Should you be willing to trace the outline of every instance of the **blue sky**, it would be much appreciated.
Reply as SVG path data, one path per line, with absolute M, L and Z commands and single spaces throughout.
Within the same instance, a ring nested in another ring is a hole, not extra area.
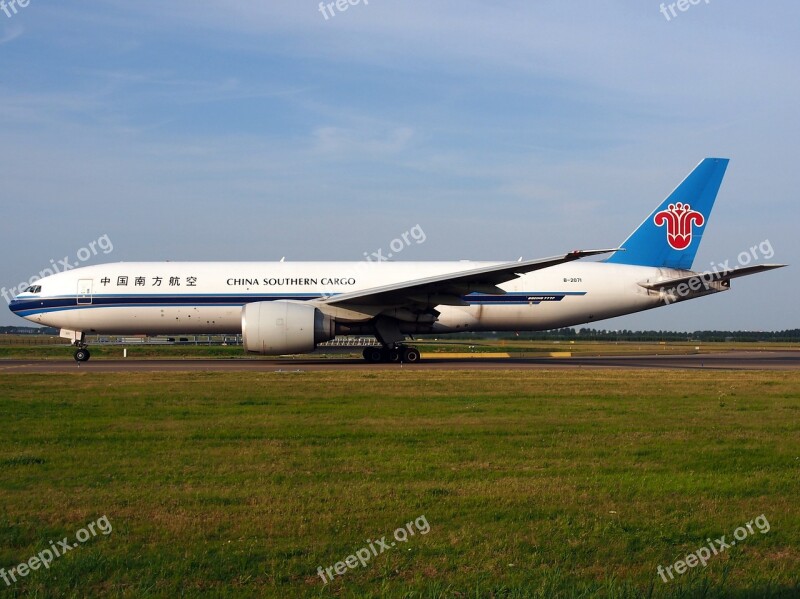
M 313 1 L 52 2 L 33 0 L 9 19 L 0 11 L 0 145 L 3 155 L 0 286 L 9 288 L 106 234 L 115 248 L 88 261 L 333 259 L 357 260 L 419 223 L 427 241 L 404 250 L 402 260 L 534 258 L 574 249 L 617 245 L 704 156 L 726 156 L 732 160 L 695 266 L 732 259 L 760 241 L 769 240 L 778 260 L 794 267 L 734 282 L 733 292 L 607 322 L 609 328 L 697 329 L 702 328 L 780 329 L 800 327 L 795 308 L 800 247 L 797 224 L 800 57 L 800 4 L 788 2 L 703 1 L 667 21 L 656 2 L 566 2 L 364 0 L 326 20 Z M 23 323 L 3 309 L 0 324 Z

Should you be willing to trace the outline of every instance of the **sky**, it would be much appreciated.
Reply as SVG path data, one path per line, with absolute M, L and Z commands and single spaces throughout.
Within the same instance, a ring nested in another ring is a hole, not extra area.
M 0 149 L 2 153 L 0 286 L 9 289 L 66 257 L 71 264 L 153 260 L 359 260 L 417 226 L 426 238 L 403 249 L 397 260 L 510 260 L 550 256 L 579 248 L 614 247 L 625 238 L 704 156 L 728 157 L 732 160 L 694 265 L 698 269 L 731 259 L 765 241 L 787 268 L 734 281 L 730 292 L 593 325 L 605 328 L 677 330 L 715 329 L 778 330 L 800 327 L 796 309 L 800 255 L 797 215 L 800 67 L 800 4 L 784 0 L 763 4 L 734 0 L 704 0 L 672 15 L 668 3 L 607 1 L 354 0 L 343 10 L 310 0 L 243 0 L 225 3 L 202 0 L 61 2 L 34 0 L 0 13 Z M 27 324 L 9 311 L 0 310 L 0 324 Z

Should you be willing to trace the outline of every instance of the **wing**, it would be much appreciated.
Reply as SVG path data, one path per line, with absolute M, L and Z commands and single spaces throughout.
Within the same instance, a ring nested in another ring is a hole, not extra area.
M 319 305 L 340 306 L 344 307 L 348 305 L 396 307 L 400 306 L 431 307 L 438 305 L 466 305 L 462 297 L 473 292 L 501 295 L 505 293 L 498 285 L 516 278 L 523 274 L 579 259 L 584 257 L 617 251 L 617 249 L 575 251 L 559 256 L 534 260 L 502 263 L 459 272 L 450 273 L 336 295 L 319 301 Z

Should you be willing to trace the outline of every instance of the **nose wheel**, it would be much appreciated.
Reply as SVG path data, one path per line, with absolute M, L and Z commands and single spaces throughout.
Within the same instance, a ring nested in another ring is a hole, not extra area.
M 90 359 L 91 355 L 87 348 L 78 348 L 74 353 L 74 358 L 76 362 L 85 362 Z
M 370 363 L 416 363 L 420 361 L 420 353 L 417 348 L 403 345 L 393 347 L 372 347 L 366 348 L 363 352 L 363 356 L 366 361 Z

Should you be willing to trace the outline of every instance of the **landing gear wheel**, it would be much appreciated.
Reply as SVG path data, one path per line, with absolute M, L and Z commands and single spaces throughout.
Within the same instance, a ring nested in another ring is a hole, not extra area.
M 78 362 L 87 362 L 90 358 L 90 353 L 88 349 L 82 348 L 78 348 L 74 353 L 74 359 Z
M 372 347 L 365 348 L 362 353 L 364 359 L 369 363 L 400 363 L 402 362 L 411 364 L 420 362 L 420 352 L 416 347 L 401 346 L 388 348 Z
M 402 358 L 403 362 L 408 363 L 416 363 L 420 361 L 420 353 L 418 349 L 413 347 L 405 347 L 402 351 Z
M 384 361 L 384 352 L 382 348 L 376 347 L 368 347 L 363 350 L 363 356 L 366 361 L 370 363 L 378 363 Z

